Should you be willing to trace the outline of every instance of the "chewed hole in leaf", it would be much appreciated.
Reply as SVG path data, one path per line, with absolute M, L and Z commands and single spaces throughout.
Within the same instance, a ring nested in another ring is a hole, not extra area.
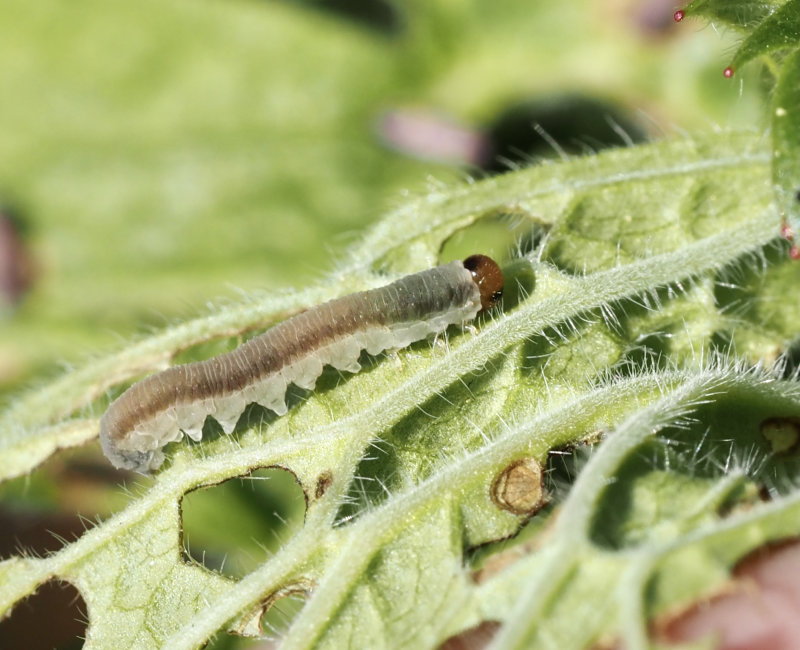
M 283 638 L 304 606 L 313 588 L 313 584 L 306 580 L 301 580 L 279 590 L 244 616 L 232 627 L 228 629 L 228 634 L 216 637 L 208 647 L 211 650 L 225 650 L 272 647 Z
M 76 650 L 82 647 L 88 623 L 86 604 L 77 589 L 70 583 L 57 580 L 50 580 L 39 587 L 36 592 L 17 604 L 7 618 L 0 620 L 0 646 L 4 648 L 24 648 L 28 650 Z
M 279 639 L 284 635 L 304 606 L 309 595 L 309 585 L 298 585 L 286 589 L 269 603 L 260 620 L 261 630 L 269 637 Z
M 527 255 L 537 248 L 549 229 L 549 225 L 542 219 L 509 205 L 506 209 L 480 218 L 456 232 L 443 243 L 439 257 L 442 263 L 458 260 L 462 260 L 471 255 L 477 253 L 488 255 L 503 265 L 510 259 Z
M 293 473 L 280 468 L 257 469 L 246 476 L 233 478 L 214 486 L 198 489 L 185 495 L 181 504 L 183 545 L 186 556 L 210 569 L 231 577 L 240 578 L 253 570 L 268 558 L 302 526 L 305 509 L 305 496 Z

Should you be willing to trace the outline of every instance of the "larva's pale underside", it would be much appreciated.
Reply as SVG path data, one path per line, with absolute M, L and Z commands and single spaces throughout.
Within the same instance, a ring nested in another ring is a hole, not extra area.
M 359 357 L 363 349 L 373 355 L 387 349 L 401 348 L 428 335 L 443 332 L 450 325 L 468 321 L 497 302 L 502 293 L 503 277 L 498 266 L 490 257 L 475 255 L 463 260 L 410 275 L 389 285 L 335 299 L 292 317 L 230 352 L 208 360 L 171 367 L 135 383 L 112 403 L 100 421 L 100 440 L 104 452 L 114 466 L 148 473 L 164 461 L 163 446 L 186 435 L 199 441 L 206 416 L 214 417 L 226 433 L 230 433 L 247 404 L 256 402 L 282 416 L 287 410 L 285 395 L 288 383 L 312 389 L 325 364 L 351 372 L 360 371 Z

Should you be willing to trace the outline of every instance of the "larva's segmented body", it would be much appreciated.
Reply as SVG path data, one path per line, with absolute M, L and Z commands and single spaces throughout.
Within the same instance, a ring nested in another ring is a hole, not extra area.
M 164 457 L 162 449 L 167 443 L 181 439 L 184 433 L 194 440 L 200 440 L 206 416 L 214 416 L 226 433 L 230 433 L 247 404 L 255 402 L 281 415 L 286 413 L 285 393 L 289 382 L 310 390 L 326 364 L 353 373 L 360 369 L 358 359 L 363 349 L 373 355 L 387 349 L 402 348 L 433 333 L 443 332 L 449 325 L 468 321 L 497 302 L 502 292 L 503 276 L 494 260 L 480 254 L 464 260 L 410 275 L 386 286 L 342 297 L 313 308 L 279 324 L 228 353 L 204 361 L 175 366 L 148 377 L 130 387 L 110 405 L 100 422 L 100 439 L 104 453 L 114 466 L 148 473 L 162 464 Z

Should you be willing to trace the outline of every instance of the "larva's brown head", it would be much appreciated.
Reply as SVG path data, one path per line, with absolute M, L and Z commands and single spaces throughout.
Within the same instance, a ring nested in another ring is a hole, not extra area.
M 479 290 L 481 299 L 481 311 L 485 311 L 495 305 L 502 297 L 504 281 L 502 273 L 496 262 L 490 257 L 481 254 L 477 254 L 466 258 L 463 262 L 464 267 L 471 272 L 473 279 Z

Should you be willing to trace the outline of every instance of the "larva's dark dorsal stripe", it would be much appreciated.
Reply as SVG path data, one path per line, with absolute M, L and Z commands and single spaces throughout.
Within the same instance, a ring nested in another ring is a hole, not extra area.
M 312 389 L 325 364 L 352 372 L 360 370 L 358 359 L 362 349 L 373 355 L 387 349 L 403 347 L 430 334 L 444 331 L 448 326 L 473 319 L 478 312 L 495 304 L 502 293 L 503 277 L 497 264 L 487 256 L 475 255 L 468 259 L 407 276 L 387 286 L 353 294 L 320 305 L 279 324 L 229 353 L 205 361 L 176 366 L 146 378 L 132 386 L 111 404 L 100 421 L 100 439 L 105 454 L 115 466 L 145 472 L 157 468 L 163 461 L 162 446 L 185 435 L 200 440 L 204 419 L 211 414 L 227 433 L 231 433 L 246 404 L 257 402 L 281 415 L 286 412 L 285 391 L 289 383 Z

